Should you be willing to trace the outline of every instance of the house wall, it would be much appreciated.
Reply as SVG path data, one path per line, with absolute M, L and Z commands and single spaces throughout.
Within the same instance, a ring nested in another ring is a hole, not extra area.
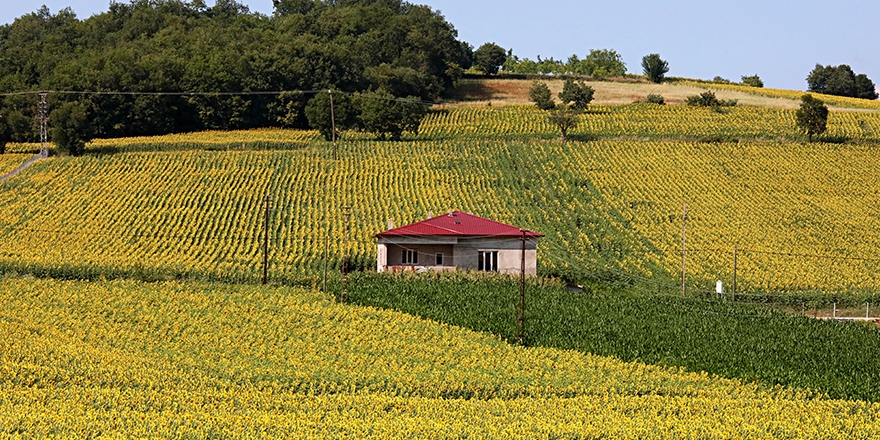
M 413 238 L 397 238 L 390 240 L 380 237 L 377 246 L 377 273 L 402 267 L 421 267 L 444 270 L 448 270 L 456 267 L 465 270 L 478 270 L 479 251 L 498 251 L 498 273 L 519 274 L 521 270 L 522 243 L 519 237 L 505 238 L 490 238 L 470 239 L 425 237 Z M 526 263 L 525 274 L 532 276 L 537 274 L 537 265 L 536 238 L 531 238 L 526 241 L 525 259 Z M 402 265 L 402 249 L 414 249 L 420 253 L 418 265 Z M 444 264 L 442 268 L 434 266 L 436 253 L 444 253 Z
M 454 248 L 452 244 L 432 243 L 393 244 L 385 243 L 379 243 L 377 250 L 377 271 L 382 272 L 386 270 L 390 267 L 405 266 L 424 267 L 435 268 L 443 267 L 454 268 Z M 418 258 L 418 264 L 402 264 L 402 253 L 404 249 L 408 249 L 415 250 L 419 253 Z M 443 266 L 435 266 L 437 253 L 443 253 Z
M 521 270 L 522 258 L 522 241 L 518 238 L 492 238 L 488 239 L 461 239 L 454 249 L 455 257 L 453 264 L 461 269 L 472 270 L 477 270 L 479 266 L 479 260 L 478 256 L 480 251 L 498 251 L 498 273 L 504 273 L 519 274 Z M 527 275 L 537 275 L 537 266 L 536 239 L 532 238 L 526 241 L 525 261 L 526 265 L 525 271 Z

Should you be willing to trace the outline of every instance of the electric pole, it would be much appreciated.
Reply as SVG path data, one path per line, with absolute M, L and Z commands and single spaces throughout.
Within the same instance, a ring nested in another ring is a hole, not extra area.
M 521 266 L 520 289 L 517 324 L 517 337 L 519 345 L 525 345 L 524 334 L 524 318 L 525 296 L 525 261 L 526 239 L 526 230 L 521 230 L 522 234 L 521 241 Z
M 48 111 L 47 94 L 49 93 L 44 91 L 39 93 L 40 100 L 38 108 L 40 119 L 40 141 L 41 145 L 40 152 L 40 157 L 44 158 L 48 157 L 48 130 L 47 123 Z

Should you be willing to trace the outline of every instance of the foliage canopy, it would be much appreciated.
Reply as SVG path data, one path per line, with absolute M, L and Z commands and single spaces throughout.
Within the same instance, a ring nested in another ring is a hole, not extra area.
M 796 113 L 797 127 L 808 135 L 811 140 L 814 135 L 822 134 L 826 131 L 827 121 L 829 110 L 821 100 L 814 98 L 808 94 L 802 95 L 802 103 Z
M 655 83 L 659 83 L 663 81 L 665 74 L 669 72 L 668 62 L 660 58 L 659 54 L 653 53 L 643 57 L 642 62 L 643 71 L 650 81 Z
M 385 90 L 397 97 L 416 96 L 424 100 L 439 97 L 471 63 L 472 51 L 468 44 L 457 39 L 456 29 L 433 9 L 396 0 L 368 1 L 275 0 L 275 12 L 271 17 L 249 12 L 247 7 L 233 0 L 220 1 L 208 8 L 203 1 L 165 0 L 133 0 L 129 3 L 112 2 L 107 11 L 80 21 L 69 8 L 53 14 L 45 7 L 0 27 L 0 93 L 43 90 L 74 90 L 128 93 L 88 95 L 78 98 L 90 112 L 89 125 L 95 136 L 103 138 L 220 129 L 239 129 L 270 126 L 305 127 L 304 97 L 280 98 L 277 91 L 334 89 L 349 92 Z M 4 99 L 10 122 L 34 119 L 35 96 L 9 96 Z M 37 137 L 33 124 L 9 123 L 14 141 L 30 141 Z M 142 93 L 173 92 L 177 96 L 157 96 Z

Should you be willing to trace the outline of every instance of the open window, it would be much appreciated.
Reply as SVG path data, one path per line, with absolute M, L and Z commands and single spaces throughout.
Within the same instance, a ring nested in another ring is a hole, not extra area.
M 483 271 L 494 272 L 498 272 L 498 251 L 478 251 L 478 270 Z
M 418 254 L 417 250 L 409 249 L 402 249 L 402 264 L 407 265 L 418 265 Z

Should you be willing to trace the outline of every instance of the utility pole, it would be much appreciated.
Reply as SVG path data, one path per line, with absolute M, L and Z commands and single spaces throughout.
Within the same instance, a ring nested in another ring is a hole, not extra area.
M 265 197 L 265 213 L 264 228 L 263 267 L 263 271 L 262 284 L 266 286 L 268 279 L 268 252 L 269 224 L 270 202 L 270 196 L 267 194 Z
M 332 89 L 328 89 L 331 111 L 331 128 L 332 132 L 331 135 L 334 151 L 334 160 L 338 160 L 338 151 L 336 139 L 335 118 L 333 100 L 332 93 Z
M 526 239 L 526 230 L 521 230 L 522 234 L 521 241 L 521 266 L 520 289 L 517 324 L 517 337 L 519 345 L 525 345 L 524 332 L 524 318 L 525 296 L 525 261 Z
M 40 119 L 40 141 L 41 145 L 40 152 L 40 157 L 44 158 L 48 157 L 48 132 L 47 121 L 48 111 L 47 94 L 49 93 L 44 91 L 39 93 L 40 100 L 38 108 Z
M 340 297 L 340 301 L 344 303 L 348 301 L 347 276 L 348 238 L 350 211 L 350 206 L 344 206 L 343 209 L 344 223 L 343 244 L 342 269 L 342 289 Z
M 681 276 L 682 284 L 681 288 L 682 296 L 683 298 L 685 296 L 686 288 L 686 227 L 687 213 L 686 200 L 683 204 L 683 210 L 682 233 L 682 249 L 681 253 L 682 257 L 682 272 Z

